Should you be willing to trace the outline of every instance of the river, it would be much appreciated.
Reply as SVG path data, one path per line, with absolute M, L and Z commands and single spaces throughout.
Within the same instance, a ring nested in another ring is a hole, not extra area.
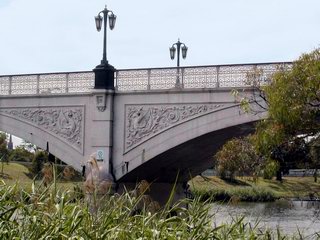
M 214 224 L 219 225 L 225 223 L 231 223 L 233 218 L 236 218 L 240 216 L 245 216 L 244 222 L 249 222 L 254 225 L 259 220 L 259 228 L 263 229 L 268 228 L 276 231 L 278 227 L 282 232 L 291 236 L 299 230 L 305 237 L 309 236 L 308 239 L 315 239 L 314 233 L 318 231 L 320 239 L 320 202 L 310 201 L 296 201 L 286 200 L 278 200 L 274 202 L 262 203 L 248 203 L 240 202 L 232 204 L 227 204 L 213 203 L 211 207 L 210 213 L 214 215 Z

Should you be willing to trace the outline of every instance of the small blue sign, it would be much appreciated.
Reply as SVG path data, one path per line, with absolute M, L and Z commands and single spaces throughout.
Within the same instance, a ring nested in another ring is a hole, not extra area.
M 97 161 L 103 161 L 104 159 L 104 151 L 102 150 L 98 150 L 96 154 L 96 157 Z

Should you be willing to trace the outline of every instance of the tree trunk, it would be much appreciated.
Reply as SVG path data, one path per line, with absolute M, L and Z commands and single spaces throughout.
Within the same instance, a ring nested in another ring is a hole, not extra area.
M 318 169 L 316 168 L 314 172 L 314 182 L 317 182 L 317 173 Z
M 278 170 L 276 174 L 276 180 L 282 182 L 282 174 L 281 170 Z

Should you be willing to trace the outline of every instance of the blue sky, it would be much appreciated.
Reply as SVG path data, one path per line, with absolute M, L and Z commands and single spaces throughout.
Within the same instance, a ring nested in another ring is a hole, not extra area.
M 96 32 L 94 21 L 94 16 L 107 5 L 118 16 L 114 31 L 108 31 L 108 61 L 118 69 L 131 68 L 164 67 L 175 66 L 176 62 L 169 59 L 169 47 L 179 39 L 189 47 L 187 59 L 182 61 L 180 65 L 203 65 L 237 63 L 288 61 L 296 59 L 301 53 L 310 51 L 320 46 L 320 0 L 314 0 L 210 0 L 164 0 L 160 1 L 144 0 L 98 0 L 92 1 L 80 0 L 0 0 L 0 75 L 7 74 L 91 70 L 100 62 L 102 55 L 102 32 Z
M 4 7 L 10 3 L 10 0 L 1 0 L 0 3 L 0 8 Z

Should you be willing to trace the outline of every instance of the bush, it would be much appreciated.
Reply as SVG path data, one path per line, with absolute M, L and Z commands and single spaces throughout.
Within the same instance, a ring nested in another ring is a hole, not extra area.
M 43 164 L 47 162 L 48 160 L 48 155 L 46 151 L 40 150 L 36 151 L 36 152 L 32 161 L 32 163 L 31 167 L 30 172 L 32 172 L 34 176 L 38 175 L 38 177 L 41 177 L 41 171 L 43 167 Z
M 21 147 L 18 147 L 14 149 L 10 152 L 9 159 L 9 161 L 29 162 L 33 162 L 32 161 L 34 157 L 34 153 L 30 152 L 25 149 Z
M 5 133 L 1 132 L 0 133 L 0 158 L 2 162 L 7 161 L 8 161 L 8 153 L 7 144 L 6 137 L 7 137 Z
M 278 171 L 279 167 L 279 163 L 278 162 L 273 160 L 269 160 L 268 162 L 267 160 L 265 167 L 264 165 L 263 174 L 264 179 L 271 179 L 275 176 L 277 171 Z
M 266 202 L 275 201 L 277 198 L 274 192 L 271 190 L 265 188 L 253 187 L 239 187 L 237 188 L 233 188 L 228 190 L 217 188 L 217 189 L 202 191 L 193 191 L 193 195 L 200 198 L 203 201 L 209 200 L 214 201 L 219 201 L 228 202 L 233 199 L 237 199 L 238 201 L 251 202 Z
M 231 180 L 235 178 L 236 174 L 241 175 L 253 175 L 258 167 L 259 165 L 259 159 L 255 151 L 253 146 L 250 141 L 251 141 L 250 136 L 245 138 L 235 138 L 227 142 L 222 148 L 215 156 L 215 158 L 217 161 L 217 169 L 218 173 L 221 178 L 227 178 Z

